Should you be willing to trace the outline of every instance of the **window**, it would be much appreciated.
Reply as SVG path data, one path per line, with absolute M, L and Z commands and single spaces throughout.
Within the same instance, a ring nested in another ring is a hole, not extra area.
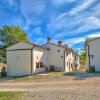
M 60 57 L 63 58 L 63 56 Z
M 57 51 L 60 52 L 60 50 Z
M 44 67 L 43 62 L 36 62 L 36 68 L 43 68 Z
M 74 57 L 75 59 L 76 61 L 76 56 Z
M 43 68 L 43 62 L 40 62 L 40 68 Z
M 68 56 L 68 52 L 66 52 L 66 56 Z
M 36 68 L 39 68 L 39 62 L 36 62 Z

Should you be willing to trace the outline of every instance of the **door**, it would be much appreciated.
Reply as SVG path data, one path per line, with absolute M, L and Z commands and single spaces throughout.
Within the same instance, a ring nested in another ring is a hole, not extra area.
M 70 70 L 70 60 L 69 62 L 69 72 Z

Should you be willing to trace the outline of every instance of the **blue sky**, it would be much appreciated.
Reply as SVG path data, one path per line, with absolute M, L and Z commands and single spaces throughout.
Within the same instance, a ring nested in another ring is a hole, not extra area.
M 58 40 L 62 40 L 64 44 L 68 44 L 69 46 L 70 47 L 76 50 L 80 50 L 80 49 L 82 46 L 86 37 L 99 37 L 100 35 L 100 0 L 0 0 L 0 26 L 7 25 L 18 25 L 27 33 L 27 37 L 29 41 L 34 43 L 41 44 L 45 43 L 46 41 L 47 36 L 49 36 L 52 38 L 52 42 L 57 43 Z

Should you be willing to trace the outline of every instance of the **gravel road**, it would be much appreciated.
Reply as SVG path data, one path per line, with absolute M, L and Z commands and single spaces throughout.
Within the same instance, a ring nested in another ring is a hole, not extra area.
M 11 81 L 13 82 L 7 81 L 9 82 L 1 82 L 0 85 L 0 91 L 26 91 L 23 96 L 22 100 L 29 100 L 27 99 L 32 100 L 100 100 L 100 75 L 95 75 L 83 73 L 82 74 L 78 73 L 76 73 L 76 78 L 75 76 L 71 76 L 70 75 L 71 79 L 67 80 L 66 79 L 64 80 L 64 77 L 60 74 L 59 76 L 63 78 L 63 80 L 61 80 L 59 81 L 60 78 L 56 79 L 56 81 L 54 80 L 49 80 L 49 82 L 47 78 L 47 81 L 34 82 L 30 81 L 24 82 L 17 82 Z M 69 76 L 64 76 L 66 77 L 65 78 L 69 78 Z

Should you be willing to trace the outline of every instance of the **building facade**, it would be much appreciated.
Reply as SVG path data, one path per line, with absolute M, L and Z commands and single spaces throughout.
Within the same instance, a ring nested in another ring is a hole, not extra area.
M 70 48 L 66 45 L 62 45 L 62 41 L 58 41 L 58 44 L 55 44 L 51 42 L 51 38 L 49 36 L 47 39 L 47 43 L 42 45 L 42 46 L 35 44 L 33 44 L 22 42 L 16 44 L 7 48 L 7 72 L 8 76 L 18 76 L 29 75 L 38 73 L 43 72 L 46 70 L 49 70 L 50 67 L 49 66 L 53 65 L 55 71 L 63 71 L 67 72 L 77 70 L 79 66 L 79 57 L 77 53 L 76 53 Z
M 91 41 L 86 43 L 86 59 L 87 63 L 86 61 L 87 65 L 87 71 L 90 71 L 92 66 L 93 67 L 95 68 L 95 71 L 100 71 L 100 59 L 99 61 L 100 57 L 100 47 L 99 49 L 100 45 L 100 38 L 97 38 Z

